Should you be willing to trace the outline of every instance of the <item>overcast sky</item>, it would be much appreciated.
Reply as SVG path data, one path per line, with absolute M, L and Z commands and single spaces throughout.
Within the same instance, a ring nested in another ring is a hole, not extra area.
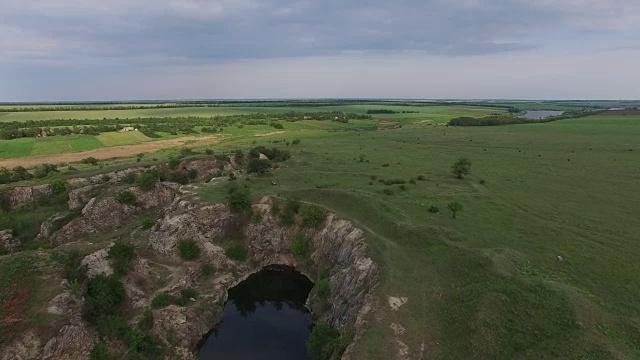
M 550 99 L 606 98 L 640 99 L 640 0 L 631 0 L 277 0 L 0 0 L 0 101 L 166 99 L 237 98 L 306 98 L 329 97 L 386 98 L 521 98 Z

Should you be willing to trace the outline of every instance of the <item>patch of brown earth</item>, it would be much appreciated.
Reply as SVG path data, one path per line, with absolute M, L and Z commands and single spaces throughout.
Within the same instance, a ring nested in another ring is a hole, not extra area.
M 9 168 L 20 166 L 27 168 L 31 168 L 46 163 L 56 164 L 61 163 L 71 163 L 78 162 L 85 158 L 92 157 L 101 160 L 116 158 L 130 157 L 140 153 L 146 153 L 155 152 L 167 148 L 171 148 L 189 144 L 198 146 L 216 144 L 222 141 L 222 137 L 215 135 L 208 136 L 194 136 L 184 137 L 166 140 L 161 140 L 129 145 L 117 146 L 89 150 L 85 151 L 48 155 L 43 155 L 9 159 L 0 159 L 0 168 L 4 167 Z
M 289 132 L 285 130 L 283 131 L 278 131 L 266 133 L 258 134 L 255 135 L 255 137 L 262 137 L 275 135 L 280 134 L 286 133 Z

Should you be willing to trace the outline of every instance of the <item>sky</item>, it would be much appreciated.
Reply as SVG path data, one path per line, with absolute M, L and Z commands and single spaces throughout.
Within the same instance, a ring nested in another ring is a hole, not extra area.
M 0 102 L 153 99 L 326 98 L 519 99 L 640 99 L 640 0 L 629 0 L 227 0 L 0 0 Z

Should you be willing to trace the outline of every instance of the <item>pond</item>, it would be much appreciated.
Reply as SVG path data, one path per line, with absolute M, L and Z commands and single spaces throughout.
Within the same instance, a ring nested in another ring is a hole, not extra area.
M 235 287 L 230 289 L 222 320 L 217 326 L 202 339 L 199 349 L 198 360 L 274 360 L 278 359 L 309 360 L 305 345 L 312 328 L 311 316 L 304 305 L 313 284 L 307 277 L 289 267 L 270 267 L 252 275 Z
M 529 119 L 543 119 L 548 117 L 557 116 L 564 114 L 564 112 L 562 111 L 540 110 L 535 110 L 531 111 L 527 111 L 522 115 L 518 117 Z

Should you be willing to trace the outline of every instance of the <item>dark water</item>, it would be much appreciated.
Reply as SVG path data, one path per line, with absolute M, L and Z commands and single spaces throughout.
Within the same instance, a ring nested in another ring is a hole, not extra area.
M 229 298 L 225 306 L 222 320 L 202 341 L 198 356 L 199 360 L 308 360 L 305 345 L 311 330 L 311 318 L 304 305 L 313 284 L 308 278 L 289 268 L 270 268 L 253 275 L 229 291 Z
M 553 116 L 558 116 L 563 114 L 565 112 L 561 111 L 539 110 L 536 110 L 532 111 L 525 111 L 527 112 L 519 117 L 530 119 L 542 119 Z

